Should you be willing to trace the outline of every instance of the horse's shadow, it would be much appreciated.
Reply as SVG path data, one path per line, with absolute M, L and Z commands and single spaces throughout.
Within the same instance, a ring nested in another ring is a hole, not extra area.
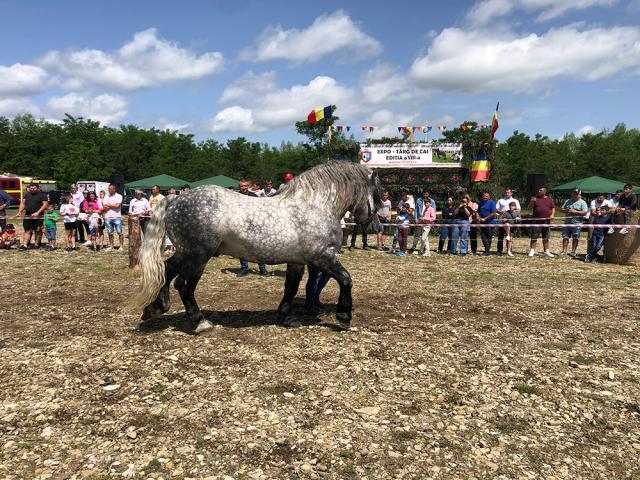
M 238 268 L 221 268 L 221 273 L 238 275 L 242 269 Z M 286 276 L 286 270 L 270 270 L 271 276 L 285 278 Z M 254 271 L 255 270 L 250 269 L 250 275 L 258 275 L 258 272 Z
M 246 310 L 224 311 L 202 310 L 205 319 L 209 320 L 212 324 L 226 328 L 251 328 L 269 325 L 281 326 L 276 308 L 269 310 Z M 196 325 L 188 319 L 185 311 L 174 314 L 166 314 L 157 319 L 150 322 L 144 322 L 139 325 L 137 331 L 141 334 L 149 334 L 171 328 L 178 331 L 194 335 Z M 335 305 L 324 305 L 322 313 L 318 314 L 309 313 L 305 311 L 302 304 L 294 303 L 294 315 L 303 327 L 318 326 L 341 332 L 343 328 L 336 324 L 328 322 L 326 317 L 334 315 L 336 309 Z

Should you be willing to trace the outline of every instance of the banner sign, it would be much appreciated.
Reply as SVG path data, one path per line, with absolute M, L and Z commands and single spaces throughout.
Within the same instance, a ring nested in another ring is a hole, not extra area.
M 413 143 L 411 144 L 395 144 L 391 145 L 375 144 L 371 145 L 365 144 L 360 144 L 360 163 L 371 168 L 406 168 L 429 167 L 460 167 L 462 158 L 462 145 L 454 143 Z

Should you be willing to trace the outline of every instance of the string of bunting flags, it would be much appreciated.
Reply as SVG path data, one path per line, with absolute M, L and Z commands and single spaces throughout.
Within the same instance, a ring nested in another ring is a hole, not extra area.
M 418 125 L 416 126 L 397 126 L 398 132 L 416 133 L 420 132 L 425 133 L 430 133 L 434 127 L 435 128 L 442 132 L 448 128 L 443 125 L 430 126 L 422 125 Z M 332 125 L 331 129 L 338 132 L 349 132 L 352 128 L 352 126 L 346 125 Z M 373 133 L 382 127 L 379 126 L 364 125 L 360 127 L 361 131 Z M 479 128 L 489 128 L 489 125 L 474 126 L 474 129 Z

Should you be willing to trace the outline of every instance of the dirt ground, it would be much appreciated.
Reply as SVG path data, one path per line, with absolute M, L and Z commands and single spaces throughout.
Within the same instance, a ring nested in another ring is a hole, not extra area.
M 284 266 L 273 267 L 276 276 L 236 278 L 237 261 L 226 257 L 211 261 L 196 293 L 201 306 L 216 326 L 207 336 L 193 336 L 181 329 L 182 306 L 174 290 L 172 311 L 154 329 L 138 330 L 138 316 L 120 309 L 136 291 L 136 278 L 122 253 L 92 253 L 83 248 L 81 252 L 0 251 L 3 278 L 0 310 L 0 478 L 206 478 L 210 479 L 333 478 L 640 478 L 640 273 L 637 268 L 586 263 L 565 258 L 443 256 L 397 258 L 382 252 L 357 250 L 340 256 L 354 278 L 354 319 L 351 331 L 340 331 L 332 314 L 305 318 L 301 329 L 285 329 L 276 323 L 276 310 L 283 287 Z M 322 300 L 331 304 L 337 298 L 336 283 L 329 283 Z M 525 240 L 519 240 L 516 251 L 526 252 Z

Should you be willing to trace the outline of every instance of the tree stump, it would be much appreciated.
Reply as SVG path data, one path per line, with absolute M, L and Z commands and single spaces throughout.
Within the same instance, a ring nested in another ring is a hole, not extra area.
M 626 236 L 619 233 L 620 229 L 616 228 L 616 232 L 607 236 L 604 249 L 606 262 L 609 263 L 640 266 L 640 233 L 637 228 L 630 229 Z M 640 217 L 639 212 L 632 212 L 629 221 L 629 225 L 638 225 Z M 619 213 L 614 216 L 613 224 L 622 224 L 624 221 L 624 213 Z
M 135 270 L 139 270 L 139 262 L 140 248 L 142 240 L 142 237 L 139 219 L 138 217 L 129 217 L 128 222 L 129 255 L 129 268 Z

